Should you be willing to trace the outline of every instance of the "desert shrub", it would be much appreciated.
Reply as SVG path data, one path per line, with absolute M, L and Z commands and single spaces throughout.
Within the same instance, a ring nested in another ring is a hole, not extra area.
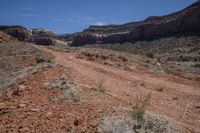
M 154 53 L 147 53 L 146 56 L 150 58 L 154 58 Z
M 132 118 L 128 116 L 120 117 L 105 117 L 102 122 L 104 124 L 98 130 L 99 132 L 110 133 L 162 133 L 173 132 L 173 128 L 169 126 L 169 122 L 167 118 L 163 116 L 153 114 L 148 112 L 144 116 L 140 121 L 133 120 Z
M 145 81 L 143 79 L 140 83 L 139 81 L 139 85 L 141 86 L 145 86 Z
M 111 117 L 107 116 L 104 117 L 102 122 L 102 126 L 100 126 L 98 130 L 99 132 L 110 133 L 160 133 L 173 132 L 174 129 L 170 126 L 169 127 L 169 122 L 167 118 L 159 115 L 156 115 L 152 113 L 146 111 L 146 109 L 149 104 L 150 98 L 151 98 L 151 94 L 143 95 L 141 94 L 142 93 L 138 94 L 136 98 L 136 102 L 132 109 L 128 110 L 127 110 L 129 115 L 122 116 L 116 117 Z
M 144 95 L 141 93 L 136 96 L 136 101 L 135 105 L 132 106 L 133 110 L 130 114 L 133 119 L 140 120 L 143 116 L 145 113 L 146 109 L 149 104 L 151 96 L 151 93 L 147 94 L 149 95 Z
M 166 87 L 161 86 L 159 87 L 158 88 L 157 86 L 156 91 L 161 92 L 163 92 L 165 88 Z
M 129 61 L 128 60 L 127 58 L 121 55 L 119 55 L 118 58 L 125 62 Z
M 44 58 L 39 56 L 40 57 L 36 57 L 36 63 L 41 63 L 45 62 L 45 59 Z
M 79 89 L 73 82 L 68 79 L 67 81 L 66 78 L 61 77 L 61 78 L 55 80 L 50 82 L 46 82 L 43 84 L 43 88 L 48 90 L 51 89 L 60 89 L 64 92 L 61 95 L 54 99 L 52 100 L 58 102 L 62 102 L 66 100 L 75 102 L 79 102 L 81 98 L 80 94 L 80 90 Z
M 103 79 L 102 79 L 98 80 L 98 82 L 94 85 L 96 86 L 92 87 L 92 91 L 93 90 L 97 92 L 105 92 L 106 89 L 105 84 Z
M 102 122 L 103 124 L 103 126 L 98 129 L 99 132 L 110 133 L 130 133 L 134 132 L 132 130 L 132 124 L 130 120 L 125 117 L 126 118 L 119 118 L 105 117 Z
M 197 63 L 191 66 L 194 67 L 199 68 L 200 66 L 200 64 Z
M 64 90 L 63 96 L 62 94 L 59 98 L 61 100 L 66 100 L 64 99 L 75 102 L 79 102 L 80 100 L 80 93 L 79 89 L 74 86 L 75 87 L 69 88 L 71 89 Z

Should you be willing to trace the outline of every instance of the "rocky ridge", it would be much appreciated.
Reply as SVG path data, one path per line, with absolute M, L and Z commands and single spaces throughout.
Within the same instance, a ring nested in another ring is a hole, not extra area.
M 145 20 L 140 22 L 134 22 L 121 25 L 116 25 L 94 26 L 90 26 L 89 28 L 78 34 L 73 38 L 73 44 L 74 46 L 78 46 L 86 44 L 105 43 L 115 43 L 134 42 L 144 40 L 151 40 L 168 36 L 172 36 L 177 34 L 194 33 L 199 33 L 200 29 L 200 24 L 199 26 L 200 18 L 200 1 L 196 2 L 190 6 L 178 12 L 174 13 L 164 16 L 155 16 L 149 17 Z
M 13 37 L 18 39 L 20 41 L 33 42 L 37 44 L 46 45 L 54 45 L 55 43 L 54 36 L 56 35 L 52 32 L 44 29 L 35 29 L 29 30 L 24 27 L 20 26 L 0 26 L 0 31 Z

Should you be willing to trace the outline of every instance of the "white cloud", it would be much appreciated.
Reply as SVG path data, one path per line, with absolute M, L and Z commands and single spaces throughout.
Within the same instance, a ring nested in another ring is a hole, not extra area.
M 106 25 L 106 23 L 104 22 L 96 22 L 94 23 L 93 24 L 93 25 L 100 26 Z
M 22 7 L 21 10 L 30 11 L 36 11 L 36 9 L 29 7 Z

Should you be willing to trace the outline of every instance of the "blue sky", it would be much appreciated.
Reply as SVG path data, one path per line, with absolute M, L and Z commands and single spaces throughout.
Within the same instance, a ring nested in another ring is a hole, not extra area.
M 143 20 L 149 16 L 154 16 L 165 15 L 182 9 L 196 1 L 194 0 L 1 0 L 0 9 L 0 25 L 20 25 L 24 26 L 28 28 L 45 28 L 53 31 L 56 33 L 70 33 L 77 32 L 81 31 L 86 28 L 90 25 L 117 24 L 121 24 L 134 21 L 138 21 Z

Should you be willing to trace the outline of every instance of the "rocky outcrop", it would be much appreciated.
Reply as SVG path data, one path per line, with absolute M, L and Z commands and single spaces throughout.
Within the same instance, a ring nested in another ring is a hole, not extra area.
M 33 42 L 40 45 L 54 45 L 55 43 L 54 39 L 50 37 L 34 37 L 34 38 Z
M 79 34 L 75 36 L 74 35 L 73 45 L 76 46 L 81 45 L 79 44 L 84 44 L 86 42 L 89 44 L 102 43 L 105 37 L 105 36 L 97 34 L 87 33 L 83 33 Z
M 54 33 L 48 30 L 40 28 L 36 28 L 31 30 L 32 32 L 32 41 L 37 44 L 42 45 L 54 45 L 55 43 L 54 39 L 55 35 Z
M 54 45 L 55 43 L 54 38 L 55 34 L 52 32 L 47 30 L 41 29 L 35 29 L 29 30 L 21 26 L 0 26 L 0 31 L 13 37 L 16 38 L 21 41 L 31 42 L 42 45 Z
M 170 36 L 178 34 L 193 33 L 195 32 L 200 34 L 200 1 L 197 1 L 197 2 L 186 8 L 178 12 L 169 15 L 163 16 L 158 16 L 160 17 L 154 16 L 149 17 L 145 20 L 140 22 L 126 23 L 128 24 L 118 25 L 96 26 L 92 26 L 85 30 L 81 33 L 77 35 L 73 38 L 73 45 L 77 46 L 86 44 L 103 43 L 117 43 L 130 42 L 134 42 L 142 40 L 146 40 L 160 38 L 167 36 Z
M 25 28 L 21 26 L 0 26 L 0 31 L 1 31 L 15 38 L 16 38 L 21 41 L 27 41 L 31 39 L 32 35 L 32 33 L 28 30 Z
M 55 35 L 53 32 L 46 29 L 39 28 L 35 28 L 31 30 L 33 35 L 33 36 L 42 37 L 54 37 Z

